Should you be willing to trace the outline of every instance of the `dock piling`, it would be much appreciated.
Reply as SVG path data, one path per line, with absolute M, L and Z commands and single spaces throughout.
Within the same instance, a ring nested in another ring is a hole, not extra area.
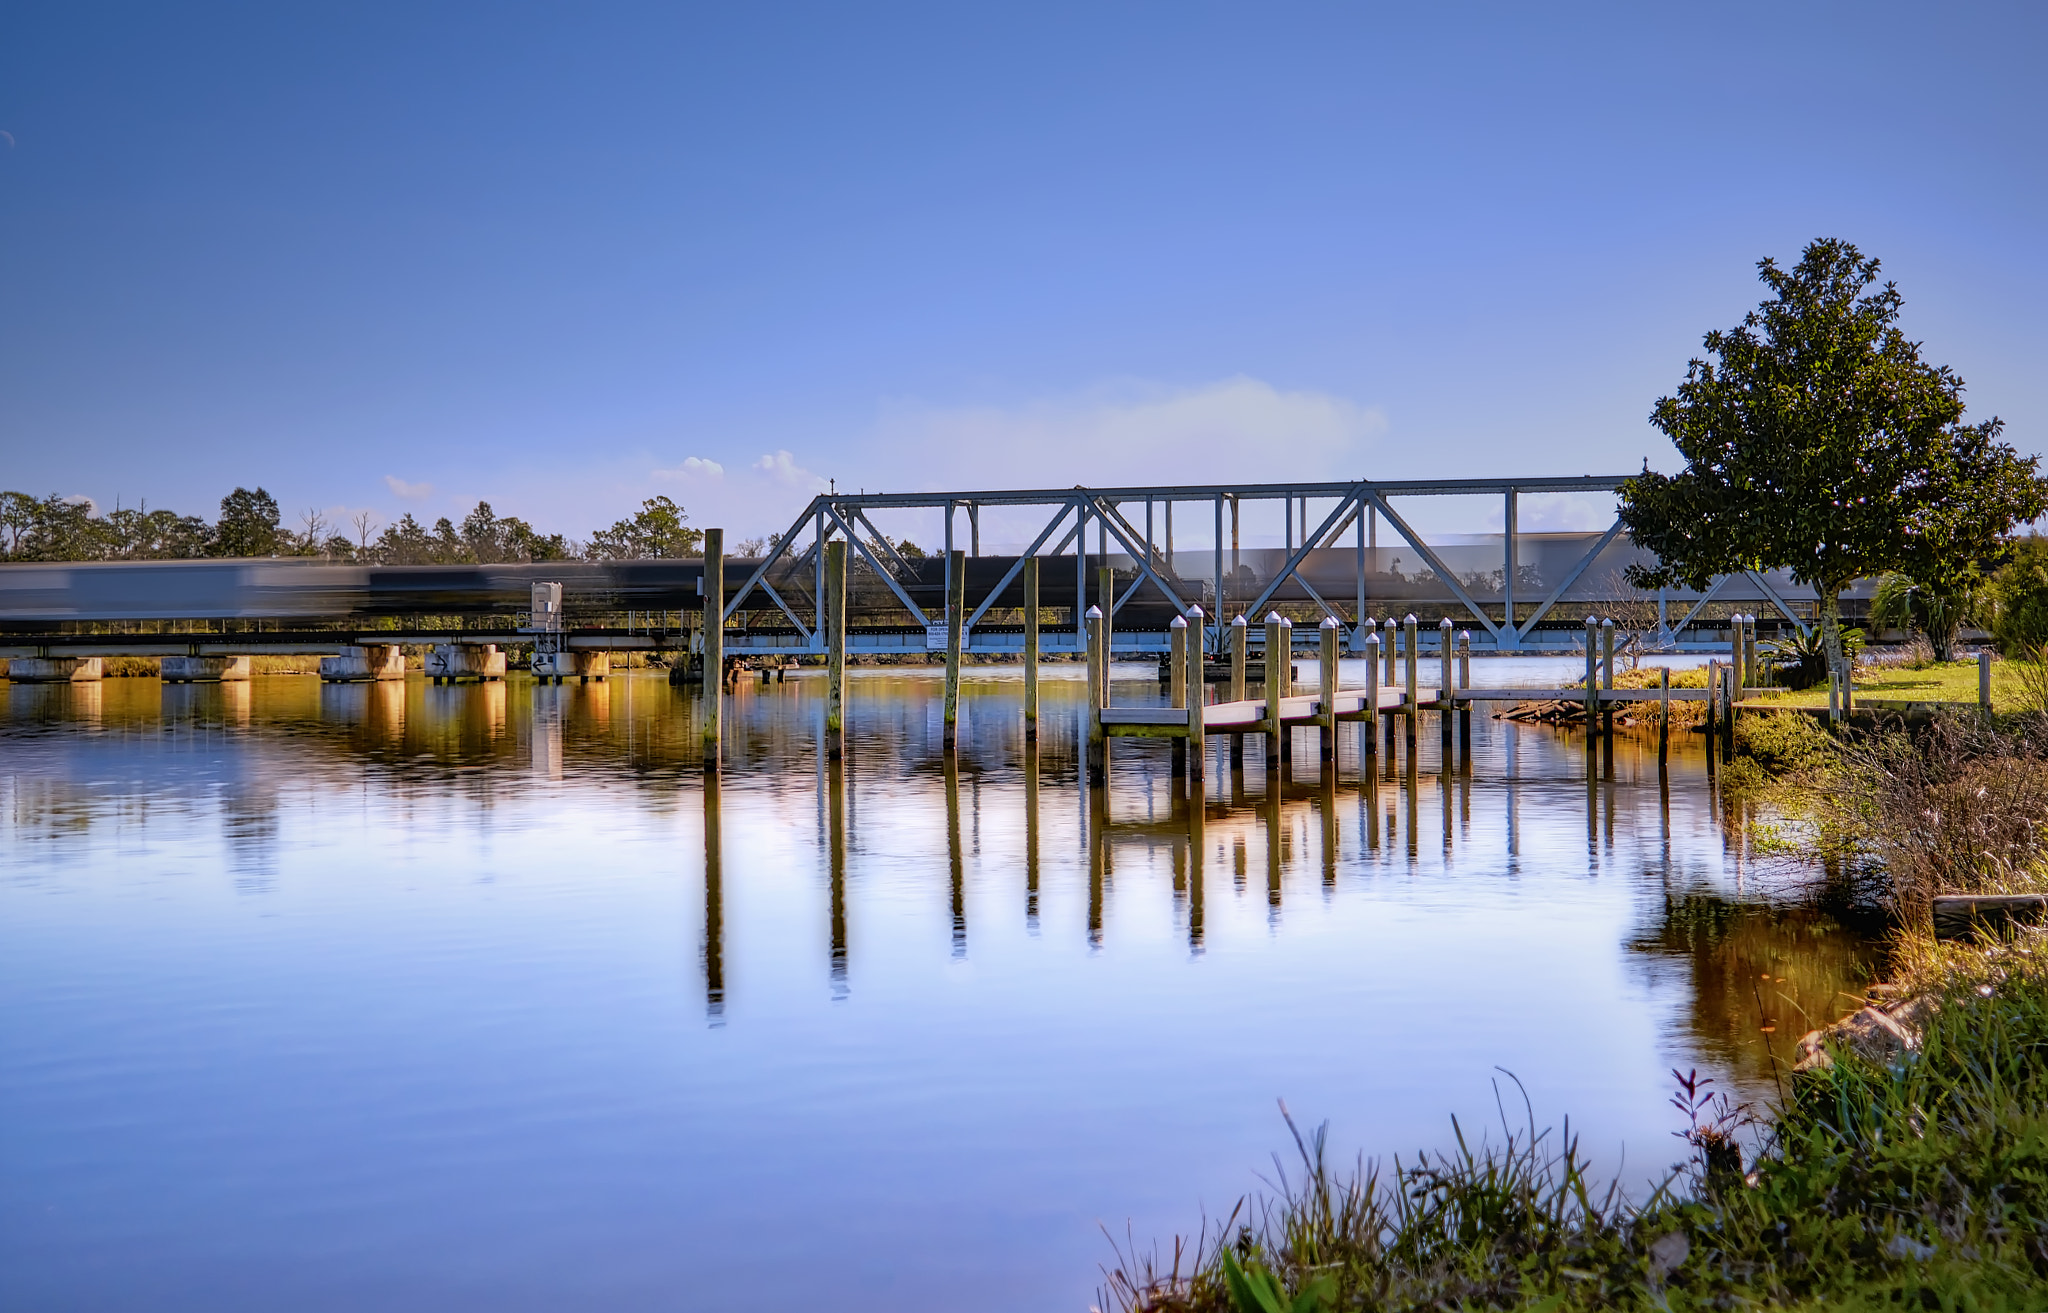
M 946 605 L 947 638 L 943 736 L 943 750 L 950 753 L 957 749 L 957 730 L 964 613 L 965 567 L 966 553 L 956 549 L 950 553 Z
M 826 721 L 828 760 L 837 761 L 843 758 L 844 691 L 846 652 L 846 562 L 847 544 L 843 539 L 826 543 L 824 553 L 825 590 L 823 600 L 828 661 Z
M 1455 687 L 1453 680 L 1454 641 L 1452 620 L 1446 616 L 1439 620 L 1439 656 L 1440 676 L 1438 698 L 1441 743 L 1448 745 L 1452 739 L 1454 709 L 1456 704 Z
M 1266 708 L 1266 766 L 1269 790 L 1278 784 L 1287 732 L 1282 723 L 1282 700 L 1291 657 L 1291 625 L 1276 612 L 1271 612 L 1265 621 L 1265 674 L 1264 685 Z
M 703 763 L 706 774 L 714 774 L 722 769 L 722 733 L 721 718 L 724 687 L 724 601 L 723 530 L 718 527 L 704 530 L 703 605 L 704 661 L 702 747 Z
M 1614 687 L 1615 627 L 1612 618 L 1602 620 L 1601 631 L 1602 659 L 1602 693 L 1611 691 Z M 1602 722 L 1602 733 L 1605 738 L 1612 739 L 1614 714 L 1608 700 L 1603 699 Z
M 1599 623 L 1596 617 L 1589 614 L 1584 621 L 1585 678 L 1583 695 L 1586 747 L 1589 752 L 1595 750 L 1598 727 L 1596 710 L 1599 704 L 1598 689 L 1598 655 Z
M 1405 712 L 1406 718 L 1405 739 L 1412 756 L 1417 737 L 1417 720 L 1419 713 L 1418 667 L 1419 655 L 1418 643 L 1419 625 L 1417 617 L 1411 612 L 1405 617 L 1403 634 L 1405 682 Z
M 1230 702 L 1237 703 L 1248 701 L 1247 680 L 1248 652 L 1248 620 L 1242 613 L 1232 620 L 1230 628 L 1231 638 Z M 1244 764 L 1244 737 L 1242 732 L 1230 735 L 1230 764 L 1233 772 L 1242 772 Z
M 1333 617 L 1326 616 L 1319 626 L 1320 652 L 1319 758 L 1325 784 L 1334 779 L 1337 760 L 1337 735 L 1336 702 L 1339 681 L 1338 668 L 1339 624 Z
M 1991 678 L 1991 654 L 1987 651 L 1981 651 L 1978 655 L 1979 712 L 1988 719 L 1992 713 Z
M 1670 668 L 1666 666 L 1660 668 L 1659 726 L 1658 749 L 1658 758 L 1661 770 L 1668 761 L 1668 749 L 1671 713 L 1670 708 Z
M 1026 742 L 1035 741 L 1038 733 L 1040 640 L 1039 615 L 1039 559 L 1034 555 L 1024 559 L 1021 573 L 1024 608 L 1024 722 Z
M 1191 606 L 1186 615 L 1191 639 L 1187 653 L 1185 680 L 1188 714 L 1188 734 L 1186 744 L 1189 778 L 1193 783 L 1189 796 L 1198 815 L 1203 804 L 1206 752 L 1205 719 L 1206 688 L 1203 645 L 1200 637 L 1204 632 L 1205 616 L 1200 606 Z M 1199 852 L 1191 871 L 1191 879 L 1199 879 Z
M 1169 652 L 1168 656 L 1170 699 L 1169 704 L 1172 708 L 1184 710 L 1188 707 L 1189 693 L 1187 670 L 1190 628 L 1185 617 L 1175 616 L 1169 626 Z M 1188 766 L 1187 742 L 1180 737 L 1171 741 L 1171 775 L 1177 779 L 1186 777 Z
M 1377 755 L 1376 729 L 1379 722 L 1380 662 L 1381 639 L 1368 619 L 1364 647 L 1366 678 L 1365 716 L 1362 722 L 1362 772 L 1369 780 L 1373 768 L 1369 764 Z
M 1469 631 L 1460 630 L 1457 641 L 1458 651 L 1457 680 L 1459 689 L 1468 693 L 1471 687 L 1471 651 Z M 1460 744 L 1465 762 L 1469 767 L 1469 757 L 1472 704 L 1468 695 L 1458 700 L 1458 709 Z
M 1088 719 L 1087 724 L 1087 773 L 1091 786 L 1102 786 L 1107 784 L 1107 738 L 1103 719 L 1106 654 L 1104 650 L 1105 626 L 1103 613 L 1099 606 L 1091 606 L 1084 616 L 1087 650 Z

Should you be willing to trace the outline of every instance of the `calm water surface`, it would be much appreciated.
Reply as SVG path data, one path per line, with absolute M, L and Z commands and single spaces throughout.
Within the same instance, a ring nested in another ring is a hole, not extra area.
M 1088 1306 L 1111 1231 L 1163 1238 L 1230 1209 L 1285 1140 L 1278 1097 L 1349 1152 L 1406 1153 L 1492 1118 L 1499 1067 L 1521 1078 L 1544 1122 L 1567 1116 L 1603 1165 L 1643 1180 L 1676 1158 L 1668 1069 L 1697 1066 L 1755 1096 L 1770 1089 L 1770 1058 L 1874 967 L 1872 944 L 1825 913 L 1769 900 L 1785 881 L 1746 859 L 1740 819 L 1724 816 L 1690 740 L 1660 782 L 1654 744 L 1622 736 L 1590 783 L 1579 736 L 1478 718 L 1447 769 L 1433 717 L 1416 745 L 1361 765 L 1349 727 L 1336 780 L 1320 780 L 1304 733 L 1294 779 L 1269 792 L 1256 739 L 1241 777 L 1212 769 L 1206 807 L 1177 800 L 1165 744 L 1118 744 L 1110 812 L 1096 816 L 1076 780 L 1079 682 L 1055 669 L 1036 758 L 1025 750 L 1016 671 L 971 671 L 957 767 L 941 758 L 938 672 L 873 669 L 850 678 L 851 742 L 843 771 L 821 765 L 822 681 L 807 676 L 737 694 L 724 786 L 708 790 L 695 766 L 694 709 L 655 672 L 588 686 L 325 686 L 302 676 L 207 688 L 122 679 L 76 689 L 0 685 L 0 1301 L 4 1309 L 1071 1309 Z M 1481 683 L 1556 683 L 1572 663 L 1475 662 Z M 1118 700 L 1157 698 L 1143 668 L 1127 668 Z

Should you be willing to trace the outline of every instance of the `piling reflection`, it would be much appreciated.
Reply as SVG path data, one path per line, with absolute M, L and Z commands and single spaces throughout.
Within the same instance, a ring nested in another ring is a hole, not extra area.
M 846 887 L 847 844 L 846 840 L 845 771 L 843 756 L 829 759 L 826 768 L 827 813 L 829 865 L 829 974 L 835 998 L 844 999 L 848 994 L 848 965 Z
M 705 907 L 701 958 L 707 1016 L 713 1025 L 724 1024 L 725 1004 L 724 934 L 722 886 L 720 781 L 716 772 L 705 775 L 702 781 L 704 853 L 703 880 Z

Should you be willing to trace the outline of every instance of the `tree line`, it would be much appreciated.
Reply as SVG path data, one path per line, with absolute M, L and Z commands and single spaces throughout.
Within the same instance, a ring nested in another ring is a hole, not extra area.
M 276 498 L 261 488 L 236 488 L 221 500 L 215 520 L 142 505 L 101 512 L 87 500 L 0 491 L 0 561 L 122 561 L 265 557 L 298 557 L 378 565 L 485 564 L 584 559 L 605 560 L 695 556 L 702 552 L 703 532 L 688 526 L 685 509 L 667 496 L 650 497 L 632 514 L 581 539 L 541 532 L 519 517 L 497 515 L 483 500 L 458 522 L 442 516 L 429 527 L 408 513 L 386 526 L 365 511 L 346 525 L 333 525 L 318 511 L 303 512 L 296 528 L 285 525 Z M 767 544 L 753 540 L 735 545 L 740 555 L 763 549 Z

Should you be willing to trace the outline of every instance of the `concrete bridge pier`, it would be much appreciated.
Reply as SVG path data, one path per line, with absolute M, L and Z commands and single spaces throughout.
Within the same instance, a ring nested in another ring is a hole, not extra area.
M 322 680 L 328 682 L 354 682 L 404 679 L 406 671 L 402 648 L 395 644 L 370 645 L 341 647 L 338 656 L 322 657 L 319 672 Z
M 465 679 L 473 679 L 482 682 L 503 680 L 507 669 L 506 654 L 494 643 L 437 643 L 430 651 L 424 664 L 433 684 L 453 684 Z
M 538 681 L 560 685 L 566 676 L 586 684 L 593 679 L 602 682 L 608 678 L 612 653 L 608 651 L 565 650 L 559 651 L 535 651 L 531 670 Z
M 9 663 L 8 675 L 13 682 L 27 684 L 99 683 L 104 677 L 104 662 L 100 657 L 15 657 Z
M 200 683 L 243 682 L 251 679 L 253 662 L 249 655 L 235 656 L 167 656 L 160 659 L 159 668 L 160 678 L 167 683 Z

